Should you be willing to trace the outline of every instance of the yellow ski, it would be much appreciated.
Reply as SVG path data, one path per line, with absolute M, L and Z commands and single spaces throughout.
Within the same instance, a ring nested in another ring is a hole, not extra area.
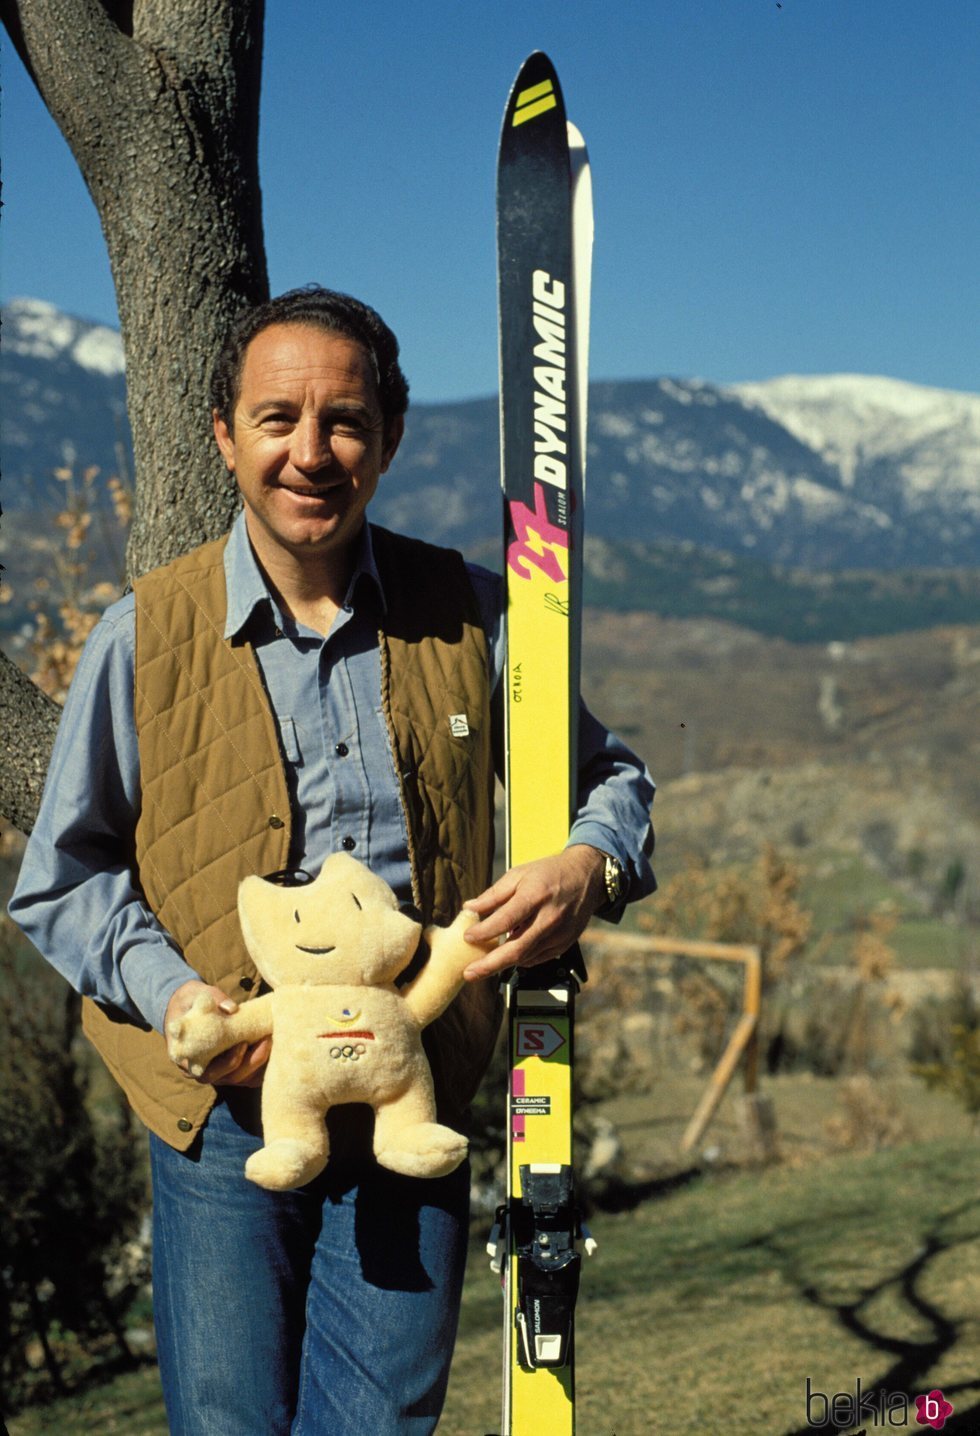
M 587 158 L 580 134 L 567 123 L 558 78 L 546 55 L 535 53 L 522 66 L 505 111 L 498 172 L 498 243 L 500 326 L 502 475 L 504 495 L 508 654 L 506 712 L 508 866 L 560 851 L 566 844 L 576 795 L 589 273 L 592 218 Z M 580 1273 L 579 1225 L 572 1166 L 572 1077 L 574 995 L 585 973 L 577 948 L 555 963 L 514 972 L 507 987 L 510 1092 L 508 1102 L 508 1193 L 490 1244 L 504 1279 L 503 1436 L 570 1436 L 574 1431 L 574 1306 Z

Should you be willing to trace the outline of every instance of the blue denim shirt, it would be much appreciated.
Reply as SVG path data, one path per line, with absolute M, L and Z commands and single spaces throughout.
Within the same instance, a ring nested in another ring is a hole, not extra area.
M 146 904 L 131 866 L 140 807 L 140 766 L 133 711 L 135 608 L 132 594 L 109 607 L 87 642 L 66 702 L 38 816 L 8 911 L 46 959 L 81 993 L 161 1031 L 167 1004 L 179 985 L 196 976 Z M 343 844 L 390 884 L 401 900 L 412 898 L 407 833 L 381 701 L 378 627 L 386 605 L 366 526 L 345 603 L 326 638 L 284 616 L 265 584 L 240 514 L 232 529 L 224 559 L 228 598 L 225 637 L 247 636 L 253 645 L 279 727 L 293 812 L 292 864 L 314 872 Z M 628 901 L 643 896 L 655 887 L 647 856 L 653 784 L 641 761 L 582 707 L 579 738 L 580 774 L 577 811 L 568 842 L 589 844 L 619 858 L 629 877 Z M 498 688 L 504 664 L 502 580 L 482 567 L 468 565 L 488 640 L 491 692 Z

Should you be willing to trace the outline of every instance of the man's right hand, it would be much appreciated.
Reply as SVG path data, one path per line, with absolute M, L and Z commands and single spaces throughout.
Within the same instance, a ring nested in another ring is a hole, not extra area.
M 215 1057 L 200 1076 L 193 1079 L 203 1084 L 246 1087 L 258 1087 L 263 1080 L 265 1067 L 271 1052 L 271 1037 L 266 1037 L 253 1044 L 238 1042 Z M 210 993 L 217 1003 L 219 1011 L 229 1016 L 237 1010 L 237 1004 L 218 987 L 206 984 L 197 979 L 191 979 L 175 990 L 168 1004 L 165 1017 L 165 1031 L 171 1022 L 183 1016 L 201 993 Z

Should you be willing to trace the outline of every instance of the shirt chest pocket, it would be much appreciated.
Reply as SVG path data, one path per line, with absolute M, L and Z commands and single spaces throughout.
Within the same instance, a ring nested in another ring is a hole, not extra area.
M 283 753 L 287 761 L 295 767 L 303 766 L 303 757 L 296 724 L 292 717 L 276 714 L 277 721 Z

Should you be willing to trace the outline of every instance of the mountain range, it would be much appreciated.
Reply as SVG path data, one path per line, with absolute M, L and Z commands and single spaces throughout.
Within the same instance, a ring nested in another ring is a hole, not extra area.
M 699 379 L 662 378 L 593 382 L 590 387 L 587 528 L 607 560 L 624 546 L 694 545 L 700 550 L 764 564 L 814 571 L 976 567 L 980 526 L 980 396 L 922 387 L 886 378 L 845 375 L 788 377 L 722 387 Z M 117 472 L 126 438 L 123 349 L 117 332 L 62 313 L 42 301 L 22 298 L 3 309 L 0 387 L 4 418 L 0 444 L 7 511 L 49 507 L 59 501 L 53 470 L 73 464 Z M 402 448 L 374 503 L 380 522 L 473 552 L 495 543 L 500 524 L 497 399 L 488 397 L 463 402 L 413 404 Z

